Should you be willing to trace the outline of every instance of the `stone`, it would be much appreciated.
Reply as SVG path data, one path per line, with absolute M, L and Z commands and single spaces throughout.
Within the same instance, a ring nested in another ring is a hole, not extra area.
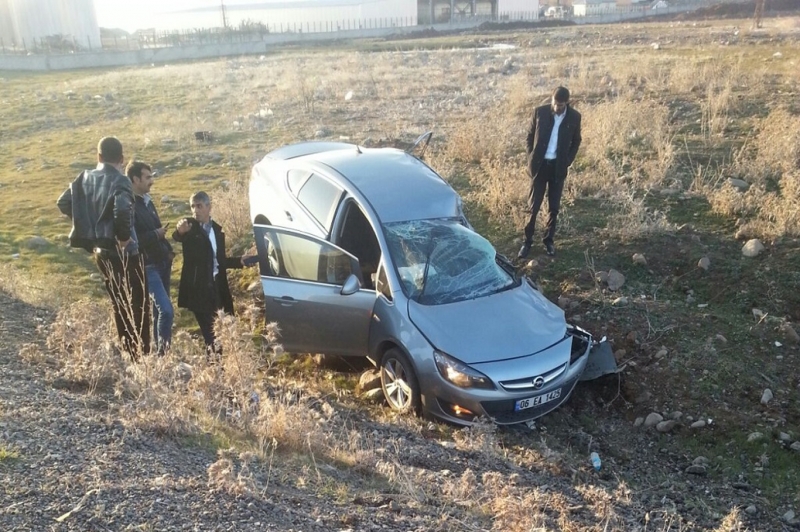
M 753 442 L 761 440 L 764 436 L 763 433 L 756 431 L 757 432 L 750 433 L 747 438 L 748 443 L 749 442 Z
M 772 400 L 774 396 L 772 391 L 768 388 L 763 391 L 762 395 L 761 400 L 760 399 L 761 404 L 766 405 Z
M 376 388 L 380 388 L 381 384 L 380 375 L 378 371 L 374 370 L 369 370 L 362 373 L 359 379 L 358 388 L 363 391 L 371 390 Z
M 653 412 L 648 415 L 645 420 L 644 423 L 645 428 L 649 428 L 655 426 L 663 421 L 663 416 L 657 413 Z
M 352 90 L 346 93 L 344 99 L 346 100 L 344 101 L 349 101 L 353 99 L 354 94 Z
M 740 179 L 732 178 L 728 178 L 727 183 L 740 192 L 744 192 L 748 190 L 750 186 L 746 181 Z
M 598 283 L 605 284 L 608 282 L 608 278 L 609 276 L 608 272 L 602 271 L 595 273 L 595 279 Z
M 782 519 L 787 522 L 793 521 L 795 518 L 795 512 L 792 510 L 790 510 L 783 514 Z
M 646 258 L 643 254 L 639 253 L 635 253 L 632 257 L 632 260 L 634 264 L 647 266 L 647 262 Z
M 534 260 L 536 259 L 531 259 L 526 265 L 527 268 L 530 269 L 535 269 L 537 266 L 538 268 L 538 261 Z
M 674 420 L 668 420 L 659 422 L 656 426 L 656 430 L 659 432 L 664 433 L 670 432 L 678 423 Z
M 751 258 L 755 257 L 761 254 L 765 250 L 764 246 L 759 239 L 749 239 L 745 244 L 742 249 L 743 256 Z
M 689 426 L 693 429 L 696 429 L 705 427 L 706 425 L 706 421 L 704 420 L 699 420 L 694 422 Z
M 800 441 L 795 441 L 790 445 L 790 449 L 796 452 L 800 452 Z
M 323 138 L 330 135 L 330 131 L 326 128 L 322 128 L 315 131 L 315 138 Z
M 50 245 L 49 241 L 43 237 L 39 236 L 35 236 L 28 239 L 25 244 L 27 248 L 32 249 L 38 249 L 46 247 Z
M 557 300 L 557 302 L 558 306 L 562 309 L 566 309 L 569 307 L 570 303 L 570 299 L 564 296 L 559 296 Z
M 668 350 L 664 347 L 663 347 L 655 354 L 655 358 L 658 359 L 660 359 L 664 357 L 668 354 Z
M 800 343 L 800 336 L 794 328 L 788 323 L 784 322 L 779 329 L 782 334 L 784 338 L 787 342 L 795 344 Z
M 679 411 L 674 411 L 676 412 L 672 412 L 670 416 L 672 420 L 678 421 L 683 417 L 683 413 Z
M 749 515 L 754 515 L 757 513 L 757 509 L 756 506 L 751 504 L 745 508 L 745 513 L 747 513 Z
M 174 373 L 177 378 L 187 384 L 191 379 L 193 375 L 193 367 L 185 362 L 181 362 L 176 365 L 174 369 Z
M 640 427 L 644 422 L 644 418 L 642 417 L 637 417 L 635 421 L 634 422 L 634 427 Z
M 702 269 L 702 270 L 706 271 L 709 269 L 710 265 L 710 260 L 707 256 L 703 256 L 698 262 L 698 268 Z
M 613 306 L 623 306 L 627 305 L 629 301 L 626 297 L 622 296 L 615 299 L 612 303 Z
M 613 291 L 617 291 L 623 286 L 625 282 L 625 278 L 623 274 L 611 268 L 608 273 L 608 277 L 607 282 L 609 290 Z
M 789 434 L 784 432 L 780 432 L 779 435 L 779 441 L 786 443 L 787 443 L 791 441 L 791 435 Z
M 700 465 L 691 465 L 685 469 L 686 474 L 691 474 L 700 476 L 704 476 L 707 474 L 707 470 L 706 466 Z
M 709 460 L 706 457 L 702 456 L 698 456 L 693 460 L 692 465 L 699 465 L 706 466 L 709 464 Z
M 366 400 L 375 403 L 380 403 L 384 400 L 384 396 L 383 391 L 380 387 L 375 389 L 371 389 L 365 392 L 363 396 Z

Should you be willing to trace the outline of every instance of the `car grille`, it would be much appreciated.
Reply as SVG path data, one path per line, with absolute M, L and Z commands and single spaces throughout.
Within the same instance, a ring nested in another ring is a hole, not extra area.
M 546 403 L 540 406 L 527 409 L 516 412 L 514 410 L 515 400 L 488 401 L 481 402 L 481 405 L 487 415 L 496 423 L 500 425 L 520 423 L 538 418 L 548 413 L 563 404 L 569 397 L 577 382 L 577 378 L 574 378 L 569 381 L 563 383 L 561 387 L 562 391 L 561 397 L 557 400 Z
M 500 385 L 506 390 L 516 392 L 532 391 L 533 392 L 545 387 L 551 382 L 560 376 L 567 368 L 569 364 L 566 363 L 540 375 L 536 375 L 507 381 L 500 381 Z M 543 383 L 537 388 L 533 386 L 533 380 L 540 376 L 543 378 Z

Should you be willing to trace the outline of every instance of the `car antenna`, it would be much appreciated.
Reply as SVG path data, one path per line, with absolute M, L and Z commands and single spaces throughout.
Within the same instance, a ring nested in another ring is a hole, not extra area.
M 418 158 L 422 159 L 427 148 L 433 135 L 433 131 L 427 131 L 418 137 L 410 147 L 405 152 L 410 154 L 413 152 L 421 145 L 421 151 Z

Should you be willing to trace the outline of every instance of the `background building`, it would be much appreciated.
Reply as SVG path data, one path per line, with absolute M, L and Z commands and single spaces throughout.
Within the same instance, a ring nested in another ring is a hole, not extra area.
M 0 38 L 5 46 L 12 46 L 34 49 L 38 47 L 60 47 L 99 48 L 101 44 L 99 28 L 97 22 L 93 0 L 0 0 Z

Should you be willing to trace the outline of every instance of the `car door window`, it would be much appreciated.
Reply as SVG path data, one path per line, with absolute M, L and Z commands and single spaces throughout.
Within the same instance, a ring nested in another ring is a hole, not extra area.
M 330 228 L 333 218 L 342 195 L 342 190 L 327 180 L 313 173 L 302 186 L 297 194 L 298 199 L 320 225 L 327 230 Z
M 361 272 L 356 258 L 340 248 L 312 236 L 275 228 L 268 228 L 263 232 L 263 242 L 257 242 L 260 255 L 267 254 L 265 262 L 271 265 L 263 271 L 264 275 L 303 281 L 309 281 L 341 286 L 352 273 L 361 279 Z

